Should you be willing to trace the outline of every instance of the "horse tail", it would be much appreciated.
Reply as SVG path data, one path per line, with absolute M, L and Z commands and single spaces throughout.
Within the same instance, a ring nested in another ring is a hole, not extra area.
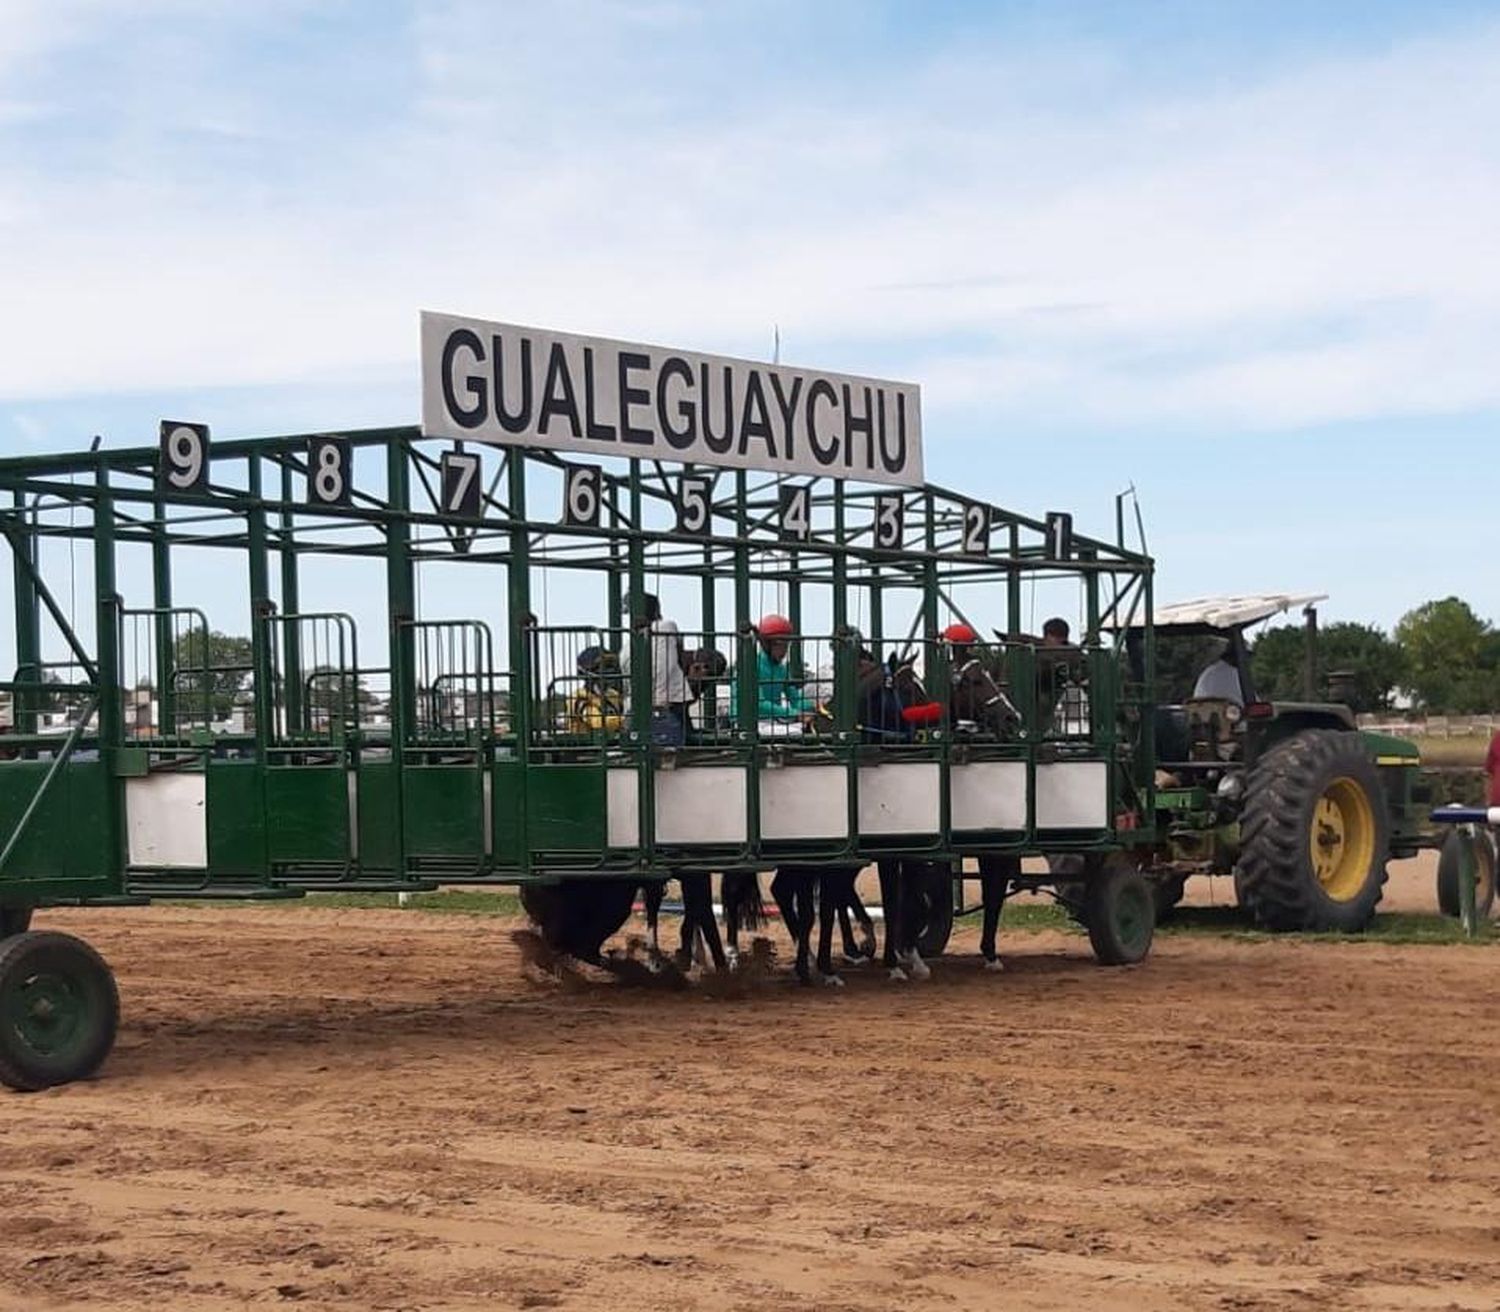
M 749 931 L 765 928 L 766 921 L 758 872 L 728 872 L 723 877 L 721 894 L 727 920 L 732 908 L 740 928 Z

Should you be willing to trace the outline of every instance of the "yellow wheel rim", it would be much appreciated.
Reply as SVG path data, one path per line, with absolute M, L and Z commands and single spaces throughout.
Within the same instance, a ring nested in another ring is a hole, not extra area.
M 1331 781 L 1318 799 L 1314 809 L 1309 844 L 1311 863 L 1316 877 L 1325 894 L 1335 902 L 1351 901 L 1364 887 L 1375 853 L 1375 820 L 1370 801 L 1363 787 L 1355 779 L 1345 776 Z

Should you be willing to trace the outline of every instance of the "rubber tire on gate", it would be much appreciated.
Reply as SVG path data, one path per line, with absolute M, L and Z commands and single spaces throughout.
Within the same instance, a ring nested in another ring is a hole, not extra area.
M 33 910 L 29 907 L 0 907 L 0 940 L 25 932 L 30 926 Z
M 1300 732 L 1266 751 L 1248 772 L 1246 801 L 1241 820 L 1242 845 L 1235 883 L 1240 900 L 1258 923 L 1273 930 L 1361 932 L 1375 914 L 1385 882 L 1389 824 L 1386 798 L 1376 766 L 1359 735 L 1351 731 L 1311 729 Z M 1372 826 L 1372 856 L 1357 889 L 1342 900 L 1329 896 L 1318 881 L 1309 849 L 1315 811 L 1327 788 L 1341 780 L 1351 780 L 1365 795 Z
M 1473 841 L 1459 829 L 1452 829 L 1445 838 L 1439 856 L 1436 880 L 1437 901 L 1442 914 L 1452 917 L 1460 916 L 1459 871 L 1460 850 L 1463 842 L 1476 841 L 1477 875 L 1475 897 L 1476 918 L 1482 920 L 1489 918 L 1496 898 L 1496 850 L 1494 840 L 1488 832 L 1481 831 Z
M 1100 964 L 1113 966 L 1135 964 L 1149 955 L 1156 921 L 1156 904 L 1151 883 L 1129 858 L 1118 852 L 1105 858 L 1089 881 L 1084 894 L 1084 918 L 1091 945 Z
M 33 1091 L 85 1078 L 96 1071 L 114 1046 L 119 1014 L 118 991 L 110 968 L 93 948 L 73 936 L 52 931 L 22 933 L 0 942 L 0 1083 L 21 1091 Z M 55 998 L 61 997 L 72 1010 L 72 1021 L 58 1037 L 55 1045 L 42 1044 L 24 1014 L 26 994 L 44 988 Z
M 929 863 L 921 876 L 920 895 L 926 912 L 920 933 L 917 937 L 917 948 L 923 958 L 932 959 L 942 956 L 950 940 L 954 922 L 953 879 L 951 868 L 945 863 Z

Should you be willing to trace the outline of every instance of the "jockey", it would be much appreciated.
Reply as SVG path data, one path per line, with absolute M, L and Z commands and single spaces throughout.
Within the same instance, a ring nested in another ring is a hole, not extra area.
M 756 628 L 758 642 L 756 656 L 757 716 L 759 720 L 807 722 L 817 710 L 815 701 L 803 692 L 801 680 L 792 673 L 788 662 L 789 638 L 793 631 L 792 623 L 784 616 L 773 613 L 763 616 Z
M 943 630 L 942 638 L 949 646 L 950 666 L 949 719 L 954 726 L 966 723 L 987 732 L 1003 732 L 1008 724 L 1018 724 L 1021 718 L 1017 709 L 974 652 L 980 637 L 968 623 L 953 622 Z
M 618 734 L 623 724 L 623 702 L 619 660 L 617 654 L 592 645 L 580 651 L 576 659 L 576 669 L 583 682 L 569 705 L 568 730 L 575 733 L 605 732 Z

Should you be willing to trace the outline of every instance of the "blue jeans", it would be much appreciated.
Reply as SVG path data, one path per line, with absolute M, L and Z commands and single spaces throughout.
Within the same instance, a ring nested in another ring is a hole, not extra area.
M 687 735 L 687 708 L 681 704 L 653 709 L 650 727 L 651 740 L 654 745 L 679 747 L 685 744 Z

